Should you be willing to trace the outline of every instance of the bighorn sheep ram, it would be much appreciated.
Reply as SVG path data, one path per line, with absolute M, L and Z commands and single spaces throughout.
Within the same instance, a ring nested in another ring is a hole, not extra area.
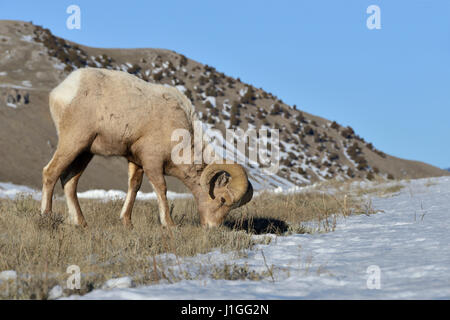
M 171 159 L 171 152 L 175 142 L 170 140 L 174 129 L 184 129 L 193 134 L 193 123 L 196 118 L 191 101 L 175 88 L 149 83 L 125 72 L 91 68 L 75 70 L 50 93 L 49 102 L 51 115 L 56 127 L 59 138 L 57 149 L 48 165 L 43 170 L 43 185 L 41 209 L 42 214 L 50 213 L 52 209 L 52 196 L 56 182 L 60 178 L 66 198 L 70 221 L 75 224 L 85 226 L 87 225 L 80 208 L 76 191 L 79 178 L 94 155 L 111 156 L 124 156 L 128 161 L 128 191 L 120 216 L 124 224 L 131 227 L 131 212 L 145 172 L 157 195 L 160 223 L 165 226 L 175 225 L 170 215 L 166 194 L 167 189 L 164 175 L 174 176 L 182 181 L 193 193 L 200 216 L 200 221 L 203 226 L 216 226 L 220 224 L 231 209 L 244 205 L 252 199 L 253 190 L 244 168 L 238 164 L 175 164 Z M 190 151 L 194 152 L 193 144 Z

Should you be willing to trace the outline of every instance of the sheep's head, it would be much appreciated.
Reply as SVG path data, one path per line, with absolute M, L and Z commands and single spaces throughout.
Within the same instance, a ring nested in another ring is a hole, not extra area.
M 197 197 L 197 203 L 202 225 L 211 227 L 220 225 L 230 210 L 244 205 L 250 201 L 253 195 L 253 188 L 248 179 L 245 169 L 240 164 L 209 164 L 203 171 L 200 178 L 201 191 Z

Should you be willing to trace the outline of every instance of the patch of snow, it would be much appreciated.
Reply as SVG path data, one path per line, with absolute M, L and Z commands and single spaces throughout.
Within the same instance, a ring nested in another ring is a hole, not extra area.
M 22 80 L 22 85 L 24 85 L 26 87 L 32 87 L 32 85 L 30 81 L 28 80 L 24 80 L 23 82 Z
M 33 90 L 33 89 L 29 87 L 16 85 L 12 84 L 5 83 L 1 83 L 0 86 L 0 88 L 7 88 L 20 89 Z
M 152 71 L 153 74 L 156 74 L 163 71 L 164 70 L 160 67 L 156 68 L 155 67 Z
M 50 291 L 48 295 L 48 299 L 51 300 L 57 299 L 63 296 L 63 290 L 61 286 L 57 285 L 50 290 Z
M 84 296 L 73 296 L 69 299 L 187 299 L 271 299 L 450 299 L 450 251 L 448 247 L 450 240 L 450 176 L 440 178 L 411 180 L 399 194 L 389 197 L 372 199 L 373 208 L 382 211 L 372 215 L 356 215 L 339 220 L 335 232 L 281 236 L 273 236 L 270 245 L 257 245 L 253 250 L 248 250 L 243 258 L 216 251 L 181 260 L 180 269 L 187 270 L 203 269 L 218 263 L 231 263 L 247 267 L 251 270 L 262 271 L 273 265 L 273 280 L 269 277 L 259 281 L 237 280 L 216 280 L 206 277 L 193 280 L 184 280 L 171 284 L 164 283 L 124 289 L 95 290 Z M 372 287 L 372 269 L 380 271 L 379 289 Z
M 3 71 L 1 73 L 0 71 L 0 76 L 6 76 L 7 74 L 7 72 Z
M 21 195 L 30 195 L 33 199 L 37 200 L 41 200 L 41 192 L 26 186 L 17 185 L 10 183 L 4 183 L 0 182 L 0 198 L 4 198 L 13 199 Z M 88 199 L 94 199 L 107 201 L 110 200 L 121 199 L 125 199 L 126 195 L 126 192 L 119 190 L 103 190 L 96 189 L 83 192 L 78 192 L 77 194 L 79 198 Z M 154 192 L 144 193 L 139 191 L 137 195 L 137 200 L 154 200 L 158 198 Z M 189 198 L 193 195 L 189 193 L 179 193 L 168 191 L 167 194 L 168 199 L 174 199 Z
M 119 190 L 100 190 L 96 189 L 77 193 L 79 198 L 105 200 L 105 201 L 117 199 L 125 199 L 126 195 L 126 192 Z M 148 193 L 144 193 L 139 191 L 136 198 L 139 200 L 153 200 L 157 199 L 156 193 L 152 192 Z M 189 193 L 179 193 L 168 191 L 167 196 L 168 199 L 172 199 L 189 198 L 193 195 Z
M 20 40 L 27 42 L 33 43 L 34 42 L 33 39 L 33 35 L 23 35 Z
M 6 198 L 13 199 L 17 197 L 18 195 L 22 194 L 26 194 L 30 195 L 35 199 L 39 201 L 41 197 L 40 193 L 33 189 L 29 187 L 17 185 L 10 183 L 6 183 L 0 182 L 0 198 Z
M 58 70 L 64 70 L 66 66 L 64 63 L 59 62 L 55 62 L 53 65 L 54 68 Z
M 116 278 L 106 281 L 102 287 L 102 289 L 110 289 L 117 288 L 121 289 L 125 288 L 129 288 L 134 286 L 134 284 L 133 280 L 129 277 L 123 277 L 119 278 Z
M 176 87 L 179 91 L 183 93 L 187 91 L 186 90 L 185 86 L 181 85 L 177 85 Z
M 204 100 L 204 104 L 207 101 L 209 101 L 213 107 L 216 107 L 216 98 L 211 96 L 206 96 Z
M 0 272 L 0 281 L 16 280 L 17 278 L 17 272 L 13 270 L 6 270 L 8 271 L 4 271 Z

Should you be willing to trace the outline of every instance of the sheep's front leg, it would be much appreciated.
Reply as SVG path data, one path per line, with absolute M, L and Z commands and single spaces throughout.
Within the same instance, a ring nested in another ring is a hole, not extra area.
M 137 193 L 141 187 L 143 175 L 143 169 L 137 165 L 129 161 L 128 166 L 128 189 L 126 199 L 121 212 L 120 217 L 124 225 L 131 228 L 133 227 L 131 221 L 131 216 L 136 197 Z
M 166 197 L 167 189 L 166 182 L 163 175 L 162 170 L 158 169 L 154 170 L 144 167 L 144 170 L 157 196 L 159 211 L 160 223 L 164 226 L 175 226 L 171 216 L 170 217 L 170 212 L 168 204 L 167 195 Z

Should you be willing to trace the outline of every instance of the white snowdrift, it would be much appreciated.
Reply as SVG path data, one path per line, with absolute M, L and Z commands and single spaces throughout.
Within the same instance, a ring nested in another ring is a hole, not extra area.
M 26 186 L 11 184 L 13 183 L 4 183 L 0 182 L 0 198 L 6 198 L 13 199 L 21 195 L 30 195 L 36 200 L 41 200 L 41 192 Z M 118 190 L 104 190 L 96 189 L 77 193 L 79 198 L 90 199 L 105 200 L 105 201 L 117 199 L 125 199 L 126 195 L 126 192 Z M 138 200 L 156 200 L 156 194 L 153 192 L 148 193 L 138 192 L 137 197 Z M 188 198 L 193 196 L 187 193 L 177 193 L 169 191 L 167 193 L 167 197 L 171 199 Z
M 105 290 L 95 290 L 83 297 L 75 296 L 69 298 L 76 299 L 263 299 L 450 299 L 450 177 L 415 180 L 405 184 L 405 189 L 391 197 L 372 199 L 373 206 L 382 212 L 368 216 L 364 215 L 354 216 L 338 222 L 336 231 L 324 234 L 304 235 L 294 235 L 283 237 L 277 237 L 268 245 L 260 245 L 255 249 L 248 251 L 248 257 L 232 260 L 231 254 L 222 254 L 218 251 L 184 260 L 182 268 L 194 268 L 200 264 L 208 265 L 226 262 L 240 264 L 247 264 L 252 269 L 261 271 L 267 269 L 261 251 L 263 251 L 268 265 L 274 265 L 274 283 L 270 278 L 262 281 L 233 281 L 205 279 L 183 281 L 173 284 L 161 284 L 131 288 L 120 288 Z M 380 269 L 380 289 L 370 289 L 369 272 L 371 265 Z

